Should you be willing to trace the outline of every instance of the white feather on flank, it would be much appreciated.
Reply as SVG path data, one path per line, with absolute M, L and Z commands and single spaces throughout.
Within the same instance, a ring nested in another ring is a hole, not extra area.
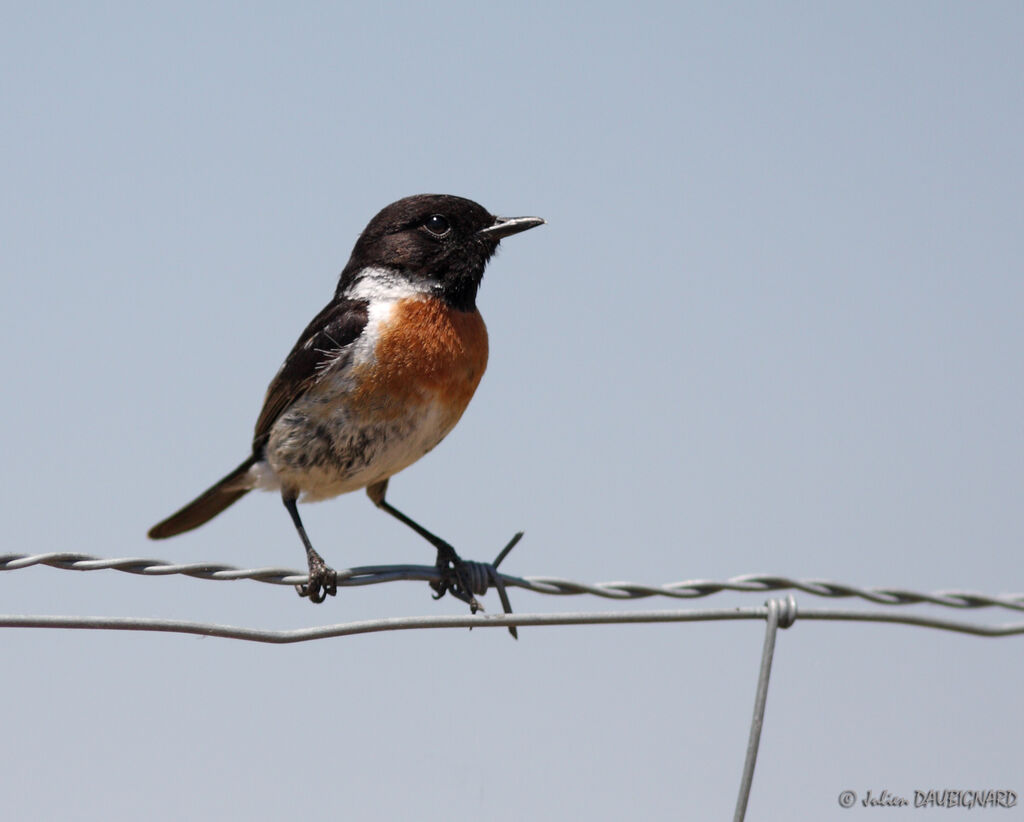
M 247 474 L 247 478 L 250 488 L 269 491 L 275 491 L 280 490 L 281 486 L 280 480 L 273 468 L 265 461 L 261 460 L 253 465 L 249 470 Z

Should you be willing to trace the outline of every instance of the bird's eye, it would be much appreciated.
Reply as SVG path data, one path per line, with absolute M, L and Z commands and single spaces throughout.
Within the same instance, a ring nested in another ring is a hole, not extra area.
M 432 234 L 439 237 L 444 237 L 451 231 L 451 227 L 447 218 L 442 215 L 437 214 L 429 217 L 424 224 L 427 230 Z

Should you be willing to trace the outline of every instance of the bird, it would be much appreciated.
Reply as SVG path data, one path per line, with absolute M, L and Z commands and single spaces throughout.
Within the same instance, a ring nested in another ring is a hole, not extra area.
M 151 528 L 147 536 L 158 541 L 198 528 L 255 488 L 279 492 L 305 550 L 309 571 L 307 583 L 296 586 L 298 593 L 316 604 L 337 593 L 337 574 L 315 549 L 302 523 L 297 503 L 323 500 L 364 488 L 373 504 L 417 532 L 435 547 L 442 580 L 435 588 L 439 597 L 448 590 L 478 608 L 462 574 L 463 562 L 452 546 L 392 506 L 385 498 L 390 478 L 436 447 L 458 422 L 480 382 L 488 360 L 488 334 L 476 302 L 484 271 L 502 239 L 546 223 L 539 217 L 500 218 L 472 200 L 452 195 L 420 194 L 398 200 L 379 211 L 362 231 L 338 280 L 334 296 L 306 327 L 269 385 L 253 434 L 251 452 L 241 464 L 189 503 Z

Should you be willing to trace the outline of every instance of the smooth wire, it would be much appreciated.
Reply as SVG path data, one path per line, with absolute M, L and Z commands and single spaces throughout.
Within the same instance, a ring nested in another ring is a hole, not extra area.
M 770 600 L 766 602 L 766 628 L 761 661 L 746 755 L 734 817 L 734 822 L 743 822 L 746 813 L 759 746 L 765 711 L 768 687 L 775 646 L 776 635 L 779 627 L 789 627 L 796 618 L 796 603 L 792 595 L 784 600 Z
M 128 617 L 25 615 L 0 615 L 0 628 L 32 628 L 159 632 L 215 637 L 273 644 L 290 644 L 329 638 L 390 631 L 445 628 L 500 628 L 581 625 L 722 621 L 765 619 L 766 629 L 749 738 L 733 822 L 743 822 L 750 794 L 765 712 L 768 686 L 778 628 L 792 625 L 797 613 L 796 601 L 791 595 L 784 599 L 769 600 L 764 606 L 725 609 L 661 610 L 625 612 L 583 612 L 528 614 L 476 614 L 394 617 L 288 630 L 269 630 L 182 620 Z M 824 609 L 800 610 L 800 621 L 813 620 L 901 624 L 989 637 L 1024 635 L 1024 623 L 986 625 L 903 613 Z
M 722 609 L 662 610 L 625 612 L 590 612 L 490 614 L 392 617 L 286 630 L 261 629 L 183 620 L 134 617 L 24 615 L 0 615 L 0 628 L 88 629 L 118 631 L 142 631 L 185 634 L 276 644 L 290 644 L 329 638 L 390 631 L 453 628 L 482 628 L 535 627 L 569 625 L 657 623 L 767 619 L 768 607 L 762 606 Z M 900 613 L 882 613 L 835 609 L 800 609 L 800 620 L 891 623 L 930 628 L 979 636 L 994 637 L 1024 634 L 1024 622 L 988 625 Z

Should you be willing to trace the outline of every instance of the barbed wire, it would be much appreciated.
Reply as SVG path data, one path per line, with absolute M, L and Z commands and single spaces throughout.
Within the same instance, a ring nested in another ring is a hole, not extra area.
M 744 822 L 759 748 L 777 631 L 794 625 L 799 610 L 793 593 L 783 599 L 770 599 L 761 607 L 673 610 L 512 614 L 506 587 L 517 587 L 537 593 L 560 596 L 588 594 L 613 600 L 632 600 L 660 596 L 676 599 L 696 599 L 727 591 L 749 593 L 796 591 L 824 598 L 857 598 L 887 610 L 799 609 L 800 620 L 863 622 L 902 624 L 987 637 L 1024 635 L 1024 622 L 990 625 L 889 610 L 890 606 L 925 604 L 957 609 L 998 608 L 1024 612 L 1024 594 L 989 595 L 955 590 L 926 593 L 890 588 L 866 588 L 825 580 L 799 580 L 777 575 L 743 575 L 722 581 L 694 580 L 659 585 L 619 582 L 588 584 L 550 577 L 517 577 L 501 573 L 496 569 L 522 534 L 517 534 L 492 563 L 467 562 L 469 585 L 477 595 L 496 587 L 505 613 L 393 617 L 287 630 L 272 630 L 182 620 L 133 617 L 30 615 L 0 615 L 0 628 L 79 629 L 176 633 L 275 644 L 290 644 L 329 638 L 387 631 L 440 628 L 506 628 L 516 637 L 516 627 L 566 625 L 765 620 L 765 635 L 750 731 L 733 822 Z M 291 569 L 273 568 L 242 569 L 219 563 L 176 563 L 144 558 L 102 558 L 75 552 L 53 552 L 40 554 L 0 554 L 0 571 L 13 571 L 41 565 L 70 571 L 113 570 L 144 576 L 182 575 L 207 580 L 249 580 L 281 585 L 297 585 L 307 582 L 307 575 Z M 435 566 L 386 565 L 357 567 L 338 572 L 338 586 L 358 586 L 403 580 L 442 582 L 442 570 Z
M 524 589 L 535 593 L 562 596 L 587 594 L 613 600 L 630 600 L 658 597 L 696 599 L 723 592 L 760 593 L 796 591 L 826 598 L 857 598 L 873 604 L 892 606 L 924 604 L 959 609 L 999 608 L 1024 613 L 1024 594 L 990 595 L 976 592 L 953 590 L 919 592 L 896 588 L 866 588 L 830 580 L 812 579 L 801 580 L 779 575 L 742 575 L 723 580 L 690 580 L 658 585 L 621 581 L 585 583 L 554 577 L 518 577 L 497 571 L 496 563 L 467 562 L 485 591 L 489 583 Z M 177 563 L 141 557 L 103 558 L 76 552 L 50 552 L 35 554 L 0 554 L 0 571 L 13 571 L 39 565 L 72 571 L 112 570 L 143 576 L 181 575 L 204 580 L 245 580 L 291 586 L 307 583 L 307 574 L 294 569 L 271 567 L 245 569 L 216 562 Z M 338 571 L 338 587 L 352 587 L 399 581 L 440 582 L 442 574 L 436 566 L 399 564 L 360 566 Z

